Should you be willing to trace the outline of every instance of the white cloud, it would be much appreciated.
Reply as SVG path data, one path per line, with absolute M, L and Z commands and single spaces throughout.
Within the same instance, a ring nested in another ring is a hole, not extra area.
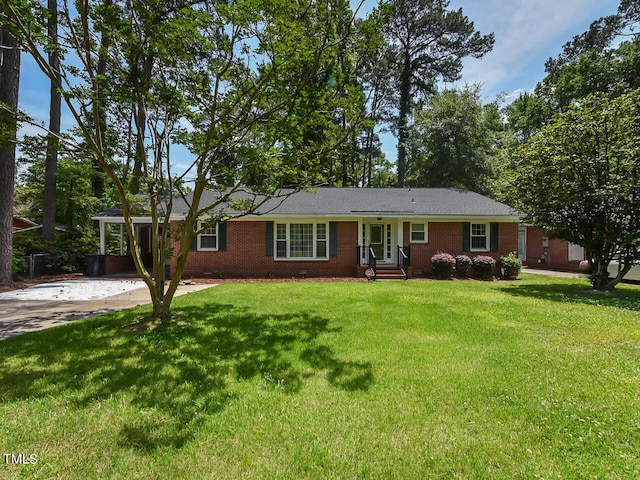
M 495 48 L 481 60 L 467 59 L 462 79 L 468 83 L 482 82 L 486 94 L 493 96 L 502 91 L 512 92 L 518 88 L 529 90 L 544 77 L 544 62 L 550 57 L 557 55 L 564 44 L 575 35 L 584 31 L 590 23 L 605 14 L 614 13 L 618 4 L 618 0 L 541 0 L 533 2 L 529 0 L 456 0 L 451 3 L 451 8 L 462 7 L 464 12 L 475 24 L 477 30 L 484 34 L 495 32 Z

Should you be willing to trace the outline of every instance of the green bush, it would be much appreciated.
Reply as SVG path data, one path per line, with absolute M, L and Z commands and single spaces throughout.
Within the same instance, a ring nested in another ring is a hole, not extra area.
M 26 269 L 27 269 L 27 265 L 26 261 L 22 258 L 18 257 L 14 255 L 13 257 L 12 270 L 12 275 L 14 279 L 14 280 L 21 274 L 25 273 Z
M 45 253 L 51 256 L 47 257 L 46 272 L 53 274 L 83 271 L 85 267 L 85 255 L 97 251 L 99 244 L 98 238 L 94 229 L 88 229 L 83 231 L 67 232 L 55 232 L 53 241 L 47 244 L 43 240 L 40 231 L 25 232 L 14 235 L 14 248 L 16 256 Z
M 456 262 L 455 258 L 451 255 L 447 253 L 440 252 L 431 257 L 431 263 L 434 275 L 438 278 L 444 279 L 451 278 Z
M 496 262 L 494 258 L 487 256 L 480 255 L 473 258 L 472 262 L 473 266 L 476 276 L 482 279 L 487 280 L 492 279 L 493 275 L 494 269 Z
M 459 255 L 455 257 L 456 264 L 456 268 L 457 276 L 461 278 L 469 278 L 472 264 L 471 258 L 466 255 Z
M 499 260 L 499 266 L 501 271 L 501 275 L 503 279 L 513 279 L 517 278 L 522 268 L 522 262 L 520 258 L 514 252 L 510 252 L 508 256 L 501 256 Z

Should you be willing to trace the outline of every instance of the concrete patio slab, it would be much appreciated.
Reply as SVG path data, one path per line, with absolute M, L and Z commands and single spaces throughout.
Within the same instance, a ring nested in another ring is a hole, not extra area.
M 150 303 L 149 291 L 142 281 L 96 280 L 87 279 L 48 283 L 0 294 L 0 340 L 13 336 L 112 312 Z M 184 284 L 179 286 L 175 296 L 178 296 L 216 286 L 215 284 Z

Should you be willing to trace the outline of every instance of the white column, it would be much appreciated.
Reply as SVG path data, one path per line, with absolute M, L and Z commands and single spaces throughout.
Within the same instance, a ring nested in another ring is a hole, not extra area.
M 105 227 L 105 223 L 101 220 L 99 221 L 100 239 L 100 254 L 105 255 L 106 253 L 106 243 L 105 234 L 106 236 Z

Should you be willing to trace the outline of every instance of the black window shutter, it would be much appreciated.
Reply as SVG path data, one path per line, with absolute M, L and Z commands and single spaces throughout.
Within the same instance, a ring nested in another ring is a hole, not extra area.
M 330 256 L 337 256 L 338 252 L 337 243 L 337 222 L 329 222 L 329 246 Z
M 490 226 L 490 250 L 496 253 L 499 249 L 499 223 L 491 223 Z
M 266 255 L 273 258 L 274 252 L 274 221 L 266 221 Z
M 462 248 L 464 252 L 469 252 L 470 250 L 470 242 L 471 230 L 471 226 L 470 222 L 466 222 L 464 223 L 463 224 L 463 246 Z
M 190 245 L 190 251 L 196 251 L 197 249 L 197 245 L 198 237 L 196 233 L 195 232 L 197 232 L 197 222 L 194 223 L 194 235 Z
M 218 251 L 226 251 L 227 247 L 227 223 L 225 222 L 217 225 L 217 231 Z

